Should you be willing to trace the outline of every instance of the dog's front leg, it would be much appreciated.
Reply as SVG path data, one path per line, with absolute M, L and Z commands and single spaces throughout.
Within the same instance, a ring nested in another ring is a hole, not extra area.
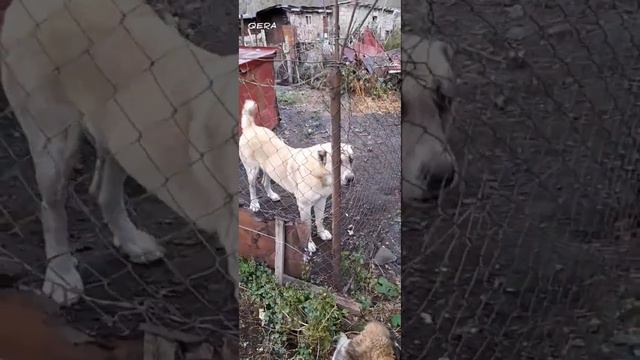
M 317 232 L 319 237 L 323 240 L 328 240 L 332 239 L 332 234 L 327 230 L 324 227 L 323 221 L 325 212 L 327 197 L 323 197 L 314 204 L 314 209 L 316 225 Z
M 307 249 L 310 254 L 314 253 L 318 249 L 312 239 L 311 232 L 311 205 L 299 202 L 298 201 L 298 206 L 300 214 L 300 219 L 305 226 L 307 226 L 308 231 L 309 235 Z

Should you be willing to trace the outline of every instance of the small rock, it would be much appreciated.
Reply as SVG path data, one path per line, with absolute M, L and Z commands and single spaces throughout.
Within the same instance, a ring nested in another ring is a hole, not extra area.
M 589 332 L 593 333 L 597 333 L 600 329 L 601 323 L 600 319 L 594 318 L 592 319 L 591 319 L 588 325 L 588 328 Z
M 395 261 L 397 258 L 390 250 L 383 246 L 381 246 L 377 252 L 373 260 L 374 263 L 378 265 L 382 265 Z
M 586 345 L 584 340 L 577 338 L 579 339 L 574 339 L 570 342 L 571 346 L 576 347 L 584 347 Z
M 519 18 L 524 16 L 524 10 L 522 6 L 518 4 L 515 5 L 511 6 L 510 6 L 505 9 L 508 13 L 508 16 L 513 19 Z
M 611 342 L 612 342 L 617 345 L 630 345 L 635 346 L 640 345 L 640 335 L 626 334 L 617 334 L 611 338 Z
M 521 40 L 532 33 L 532 29 L 524 26 L 519 25 L 517 26 L 511 27 L 506 33 L 506 37 L 511 40 Z
M 505 109 L 506 97 L 503 95 L 501 94 L 495 97 L 494 103 L 497 108 L 501 110 L 503 110 Z
M 517 68 L 522 68 L 526 65 L 525 52 L 524 50 L 520 50 L 516 51 L 515 50 L 511 50 L 508 54 L 508 65 L 514 68 L 519 69 Z
M 354 232 L 354 227 L 353 225 L 349 225 L 347 228 L 347 231 L 348 235 L 353 236 Z
M 420 315 L 423 320 L 426 324 L 433 324 L 433 320 L 432 315 L 431 315 L 427 313 L 421 313 Z
M 562 23 L 551 26 L 547 31 L 549 35 L 555 36 L 567 34 L 573 34 L 574 31 L 572 27 L 567 23 Z

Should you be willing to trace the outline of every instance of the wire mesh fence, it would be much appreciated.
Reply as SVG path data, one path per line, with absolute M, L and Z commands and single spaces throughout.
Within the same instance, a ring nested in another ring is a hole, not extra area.
M 0 227 L 0 263 L 17 265 L 18 275 L 12 285 L 42 293 L 63 304 L 75 304 L 65 309 L 66 318 L 87 333 L 105 338 L 140 334 L 140 323 L 186 333 L 217 346 L 224 337 L 238 337 L 238 302 L 232 301 L 237 284 L 237 139 L 235 135 L 237 102 L 237 45 L 219 40 L 227 38 L 219 32 L 206 36 L 217 28 L 235 29 L 235 19 L 213 14 L 200 30 L 196 25 L 211 4 L 175 1 L 155 4 L 157 12 L 142 0 L 44 1 L 14 0 L 7 10 L 2 34 L 2 80 L 5 93 L 0 134 Z M 175 27 L 210 51 L 190 43 Z M 181 24 L 166 25 L 176 15 Z M 124 180 L 128 174 L 136 181 Z
M 437 201 L 407 202 L 403 211 L 403 325 L 405 357 L 413 359 L 595 359 L 624 358 L 633 352 L 637 309 L 638 231 L 640 227 L 637 203 L 639 194 L 638 151 L 640 103 L 638 99 L 639 55 L 637 1 L 502 2 L 464 0 L 405 2 L 403 32 L 417 34 L 433 43 L 440 39 L 455 49 L 455 57 L 436 60 L 436 72 L 422 74 L 420 97 L 434 106 L 424 112 L 426 118 L 440 120 L 444 104 L 453 99 L 453 121 L 448 142 L 432 148 L 449 150 L 456 155 L 458 182 Z M 449 61 L 456 76 L 455 93 L 447 93 L 447 68 L 441 64 Z M 411 49 L 403 48 L 403 70 L 420 67 L 408 58 Z M 417 105 L 403 94 L 405 121 L 413 119 L 406 111 Z M 422 180 L 421 186 L 430 180 L 415 168 L 414 179 Z M 430 135 L 422 142 L 431 142 L 441 134 Z M 417 60 L 435 61 L 425 53 Z M 403 158 L 403 172 L 407 167 L 409 158 Z M 415 188 L 412 194 L 426 195 Z
M 330 75 L 335 63 L 332 43 L 326 37 L 316 41 L 295 44 L 296 57 L 287 62 L 282 60 L 262 60 L 274 62 L 275 74 L 295 74 L 295 82 L 287 86 L 276 86 L 279 123 L 272 131 L 261 127 L 246 136 L 246 145 L 241 139 L 240 152 L 247 150 L 240 173 L 241 205 L 254 211 L 259 217 L 270 219 L 278 217 L 291 222 L 302 220 L 311 224 L 313 245 L 307 253 L 310 263 L 310 275 L 312 282 L 325 286 L 332 285 L 331 224 L 331 134 Z M 381 244 L 399 255 L 400 185 L 400 103 L 396 83 L 391 75 L 370 74 L 361 63 L 349 62 L 341 63 L 342 79 L 342 114 L 341 118 L 342 158 L 341 176 L 342 190 L 342 204 L 340 212 L 343 251 L 357 251 L 371 259 Z M 262 170 L 246 170 L 252 166 L 256 169 L 266 169 L 272 181 L 266 188 L 258 179 Z M 352 33 L 346 43 L 350 47 L 358 38 L 359 33 Z M 399 260 L 391 265 L 392 271 L 399 275 Z M 277 71 L 280 66 L 291 66 L 294 68 Z M 339 16 L 348 18 L 350 14 L 342 12 Z M 264 160 L 252 161 L 261 155 Z M 251 190 L 251 183 L 255 183 L 255 190 Z M 248 77 L 245 82 L 256 81 Z

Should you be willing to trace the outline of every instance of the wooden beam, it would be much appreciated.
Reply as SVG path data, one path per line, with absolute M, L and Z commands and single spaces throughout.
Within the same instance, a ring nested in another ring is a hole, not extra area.
M 283 284 L 284 267 L 285 257 L 285 226 L 284 221 L 280 218 L 276 218 L 275 225 L 275 257 L 274 266 L 276 279 L 279 285 Z
M 335 297 L 337 305 L 347 310 L 351 313 L 355 315 L 360 315 L 362 311 L 360 304 L 353 300 L 333 293 L 330 293 Z M 323 288 L 304 281 L 284 274 L 283 277 L 285 283 L 291 283 L 307 288 L 314 293 L 328 292 L 328 289 Z

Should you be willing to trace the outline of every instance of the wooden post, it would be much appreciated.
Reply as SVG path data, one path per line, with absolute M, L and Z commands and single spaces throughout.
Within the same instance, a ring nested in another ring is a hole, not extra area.
M 336 289 L 340 289 L 341 275 L 340 263 L 341 253 L 341 234 L 342 228 L 340 223 L 341 213 L 341 129 L 340 121 L 341 117 L 341 71 L 340 67 L 341 57 L 340 38 L 339 9 L 338 0 L 334 1 L 334 52 L 335 62 L 333 72 L 331 102 L 331 131 L 333 180 L 332 203 L 332 230 L 333 282 Z
M 275 257 L 274 266 L 276 279 L 279 285 L 283 284 L 284 267 L 285 259 L 285 227 L 284 222 L 281 218 L 276 218 L 275 225 Z
M 240 30 L 241 46 L 245 46 L 244 31 L 244 14 L 240 15 L 240 24 L 241 28 Z

